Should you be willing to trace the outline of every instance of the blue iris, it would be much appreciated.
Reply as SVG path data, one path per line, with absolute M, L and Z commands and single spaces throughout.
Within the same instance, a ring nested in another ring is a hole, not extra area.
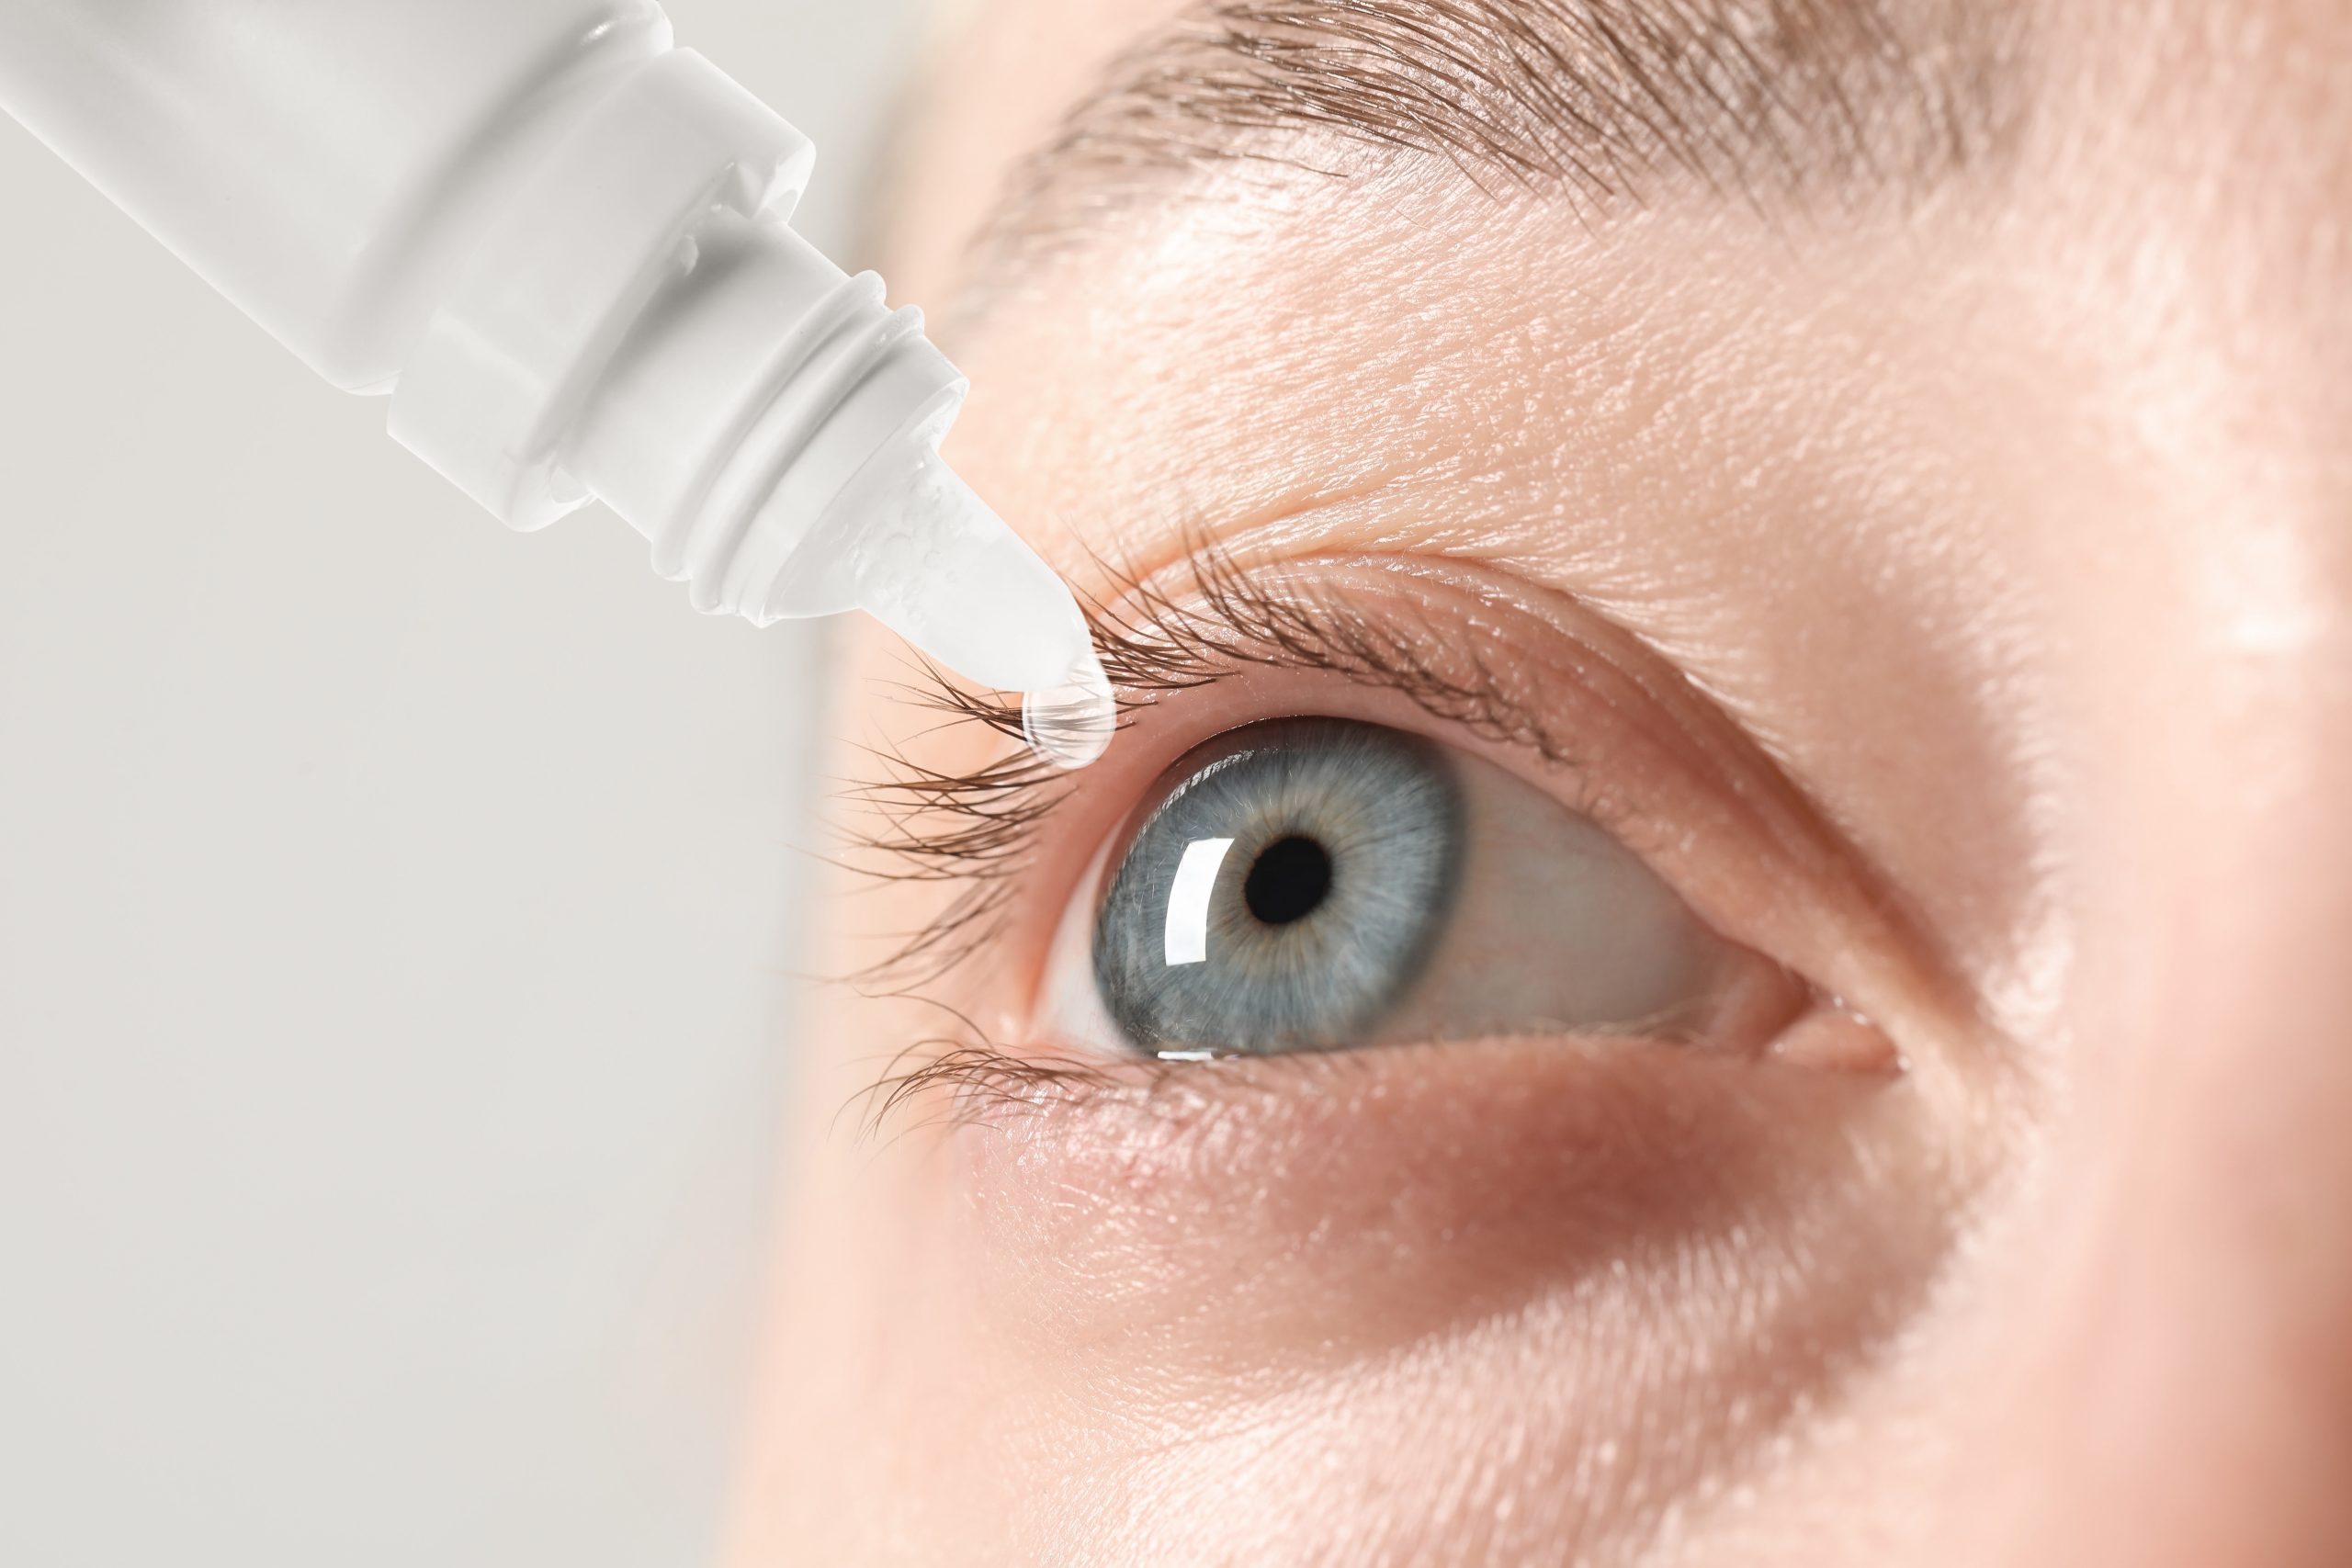
M 1250 727 L 1186 761 L 1187 772 L 1130 840 L 1094 928 L 1094 976 L 1105 1010 L 1129 1043 L 1148 1053 L 1198 1049 L 1267 1054 L 1357 1043 L 1416 982 L 1448 921 L 1462 873 L 1465 833 L 1462 788 L 1449 757 L 1426 740 L 1375 725 L 1302 718 Z

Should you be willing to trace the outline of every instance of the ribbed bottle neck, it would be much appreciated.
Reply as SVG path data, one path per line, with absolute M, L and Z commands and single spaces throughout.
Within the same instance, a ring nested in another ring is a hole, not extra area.
M 842 500 L 868 467 L 907 467 L 937 443 L 962 401 L 965 379 L 924 338 L 920 311 L 889 309 L 877 276 L 848 276 L 788 226 L 715 209 L 600 381 L 565 456 L 565 467 L 650 540 L 655 570 L 687 585 L 697 609 L 767 621 L 853 608 L 854 585 L 828 569 L 842 554 L 856 521 L 839 515 Z
M 503 519 L 524 529 L 544 525 L 586 500 L 586 486 L 565 466 L 582 423 L 622 353 L 648 337 L 649 315 L 675 294 L 674 283 L 702 267 L 716 215 L 731 212 L 748 222 L 781 223 L 814 165 L 808 141 L 693 51 L 673 50 L 656 56 L 575 113 L 575 120 L 512 193 L 505 210 L 481 235 L 463 273 L 438 306 L 398 378 L 390 424 L 394 435 Z

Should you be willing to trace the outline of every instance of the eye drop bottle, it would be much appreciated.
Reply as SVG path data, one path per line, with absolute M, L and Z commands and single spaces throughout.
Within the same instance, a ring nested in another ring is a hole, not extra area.
M 597 499 L 650 540 L 656 570 L 686 585 L 696 607 L 757 623 L 865 609 L 953 671 L 990 688 L 1028 693 L 1032 745 L 1066 766 L 1091 761 L 1112 733 L 1111 695 L 1070 591 L 939 457 L 967 383 L 925 337 L 919 310 L 888 309 L 878 276 L 850 277 L 791 230 L 788 220 L 815 163 L 808 140 L 698 54 L 673 47 L 670 24 L 654 0 L 6 0 L 0 7 L 0 105 L 328 381 L 351 393 L 389 396 L 390 434 L 510 525 L 533 530 Z

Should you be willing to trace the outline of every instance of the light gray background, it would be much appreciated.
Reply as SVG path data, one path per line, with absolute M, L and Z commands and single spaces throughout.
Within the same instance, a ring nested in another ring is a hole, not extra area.
M 383 435 L 384 405 L 332 394 L 4 118 L 0 126 L 0 1562 L 34 1567 L 701 1563 L 715 1541 L 763 1268 L 796 846 L 808 843 L 813 640 L 700 617 L 647 570 L 643 542 L 600 511 L 529 538 L 503 531 Z M 825 157 L 802 227 L 846 260 L 921 0 L 673 0 L 679 33 L 815 135 Z

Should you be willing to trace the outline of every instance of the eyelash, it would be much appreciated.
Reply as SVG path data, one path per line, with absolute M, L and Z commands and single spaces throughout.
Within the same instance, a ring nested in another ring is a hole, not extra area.
M 1563 760 L 1544 734 L 1507 702 L 1482 665 L 1465 681 L 1432 670 L 1401 632 L 1376 626 L 1334 595 L 1268 587 L 1215 542 L 1198 537 L 1187 543 L 1185 573 L 1176 587 L 1147 582 L 1140 574 L 1104 570 L 1114 598 L 1084 602 L 1096 646 L 1120 701 L 1122 730 L 1159 696 L 1205 687 L 1249 668 L 1319 671 L 1401 693 L 1430 715 L 1482 739 L 1530 747 L 1550 761 Z M 1017 745 L 1023 730 L 1019 697 L 969 689 L 925 660 L 899 694 L 913 705 L 943 716 L 949 725 L 976 724 L 1006 738 L 1007 755 L 966 773 L 932 770 L 899 751 L 876 754 L 889 777 L 851 788 L 843 798 L 865 812 L 868 826 L 853 833 L 846 861 L 855 874 L 880 881 L 965 885 L 939 917 L 854 978 L 865 985 L 905 995 L 937 982 L 1002 934 L 1012 877 L 1025 863 L 1038 832 L 1074 787 L 1066 774 Z

